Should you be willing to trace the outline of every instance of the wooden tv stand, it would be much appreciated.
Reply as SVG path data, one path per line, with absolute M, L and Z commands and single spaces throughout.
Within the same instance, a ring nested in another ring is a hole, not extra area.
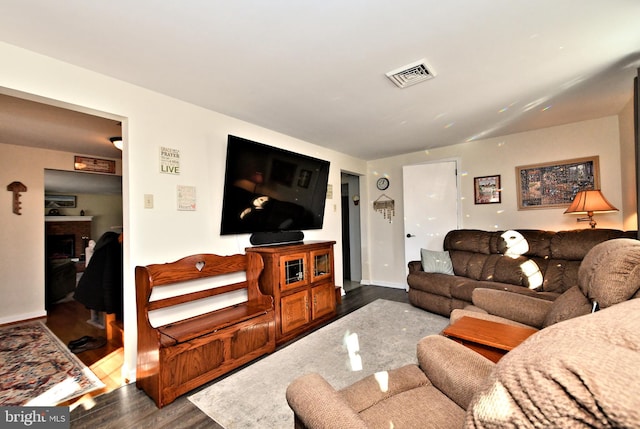
M 336 316 L 336 302 L 339 295 L 336 291 L 334 272 L 333 246 L 336 241 L 310 241 L 302 243 L 245 248 L 246 253 L 258 253 L 263 257 L 264 269 L 259 279 L 261 292 L 274 297 L 276 329 L 276 344 L 281 344 L 295 338 Z
M 498 362 L 506 353 L 514 348 L 530 336 L 539 331 L 535 329 L 499 323 L 471 317 L 464 316 L 443 330 L 442 334 L 481 354 L 494 362 Z

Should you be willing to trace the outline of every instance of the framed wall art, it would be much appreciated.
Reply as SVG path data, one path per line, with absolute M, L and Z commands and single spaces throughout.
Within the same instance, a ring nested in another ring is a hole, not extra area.
M 45 195 L 45 208 L 76 208 L 76 196 L 68 195 Z
M 491 176 L 474 177 L 474 200 L 475 204 L 490 204 L 501 203 L 500 175 L 495 175 Z
M 568 207 L 579 190 L 600 189 L 599 164 L 599 156 L 588 157 L 516 167 L 516 173 L 518 200 L 518 210 Z

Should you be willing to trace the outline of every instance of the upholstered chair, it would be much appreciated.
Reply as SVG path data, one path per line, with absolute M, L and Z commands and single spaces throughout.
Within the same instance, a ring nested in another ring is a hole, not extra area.
M 468 348 L 447 338 L 436 335 L 425 337 L 417 345 L 417 363 L 383 373 L 370 375 L 344 389 L 336 390 L 319 374 L 309 374 L 296 379 L 288 386 L 286 397 L 295 417 L 295 429 L 432 428 L 534 428 L 597 427 L 602 428 L 637 427 L 640 420 L 640 300 L 633 299 L 597 312 L 557 323 L 534 334 L 495 364 Z
M 640 296 L 640 241 L 632 239 L 622 238 L 603 242 L 593 247 L 583 259 L 578 272 L 578 284 L 566 291 L 554 301 L 550 301 L 500 290 L 484 289 L 475 289 L 472 294 L 473 306 L 455 310 L 451 314 L 450 319 L 452 323 L 464 316 L 474 317 L 503 323 L 526 326 L 541 329 L 563 320 L 586 314 Z

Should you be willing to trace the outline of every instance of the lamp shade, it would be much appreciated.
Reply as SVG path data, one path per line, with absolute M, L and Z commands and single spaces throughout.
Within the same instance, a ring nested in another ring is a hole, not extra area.
M 109 139 L 117 149 L 122 150 L 123 150 L 123 144 L 122 137 L 112 137 Z
M 584 191 L 579 191 L 576 195 L 572 203 L 564 213 L 587 214 L 595 212 L 611 212 L 618 211 L 603 195 L 600 190 L 586 190 Z

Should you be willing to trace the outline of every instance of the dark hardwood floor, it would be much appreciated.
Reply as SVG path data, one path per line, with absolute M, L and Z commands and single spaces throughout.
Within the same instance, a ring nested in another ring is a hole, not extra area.
M 172 403 L 159 410 L 148 396 L 132 383 L 100 396 L 75 408 L 71 413 L 71 428 L 89 428 L 93 429 L 112 428 L 116 429 L 127 428 L 171 429 L 188 428 L 209 428 L 218 429 L 223 428 L 203 413 L 186 398 L 200 389 L 195 390 L 178 398 Z M 374 286 L 362 286 L 348 292 L 343 298 L 337 309 L 339 318 L 377 299 L 384 299 L 402 302 L 408 302 L 408 297 L 405 290 Z M 223 377 L 200 388 L 203 389 L 225 377 Z M 287 343 L 279 347 L 286 347 Z

